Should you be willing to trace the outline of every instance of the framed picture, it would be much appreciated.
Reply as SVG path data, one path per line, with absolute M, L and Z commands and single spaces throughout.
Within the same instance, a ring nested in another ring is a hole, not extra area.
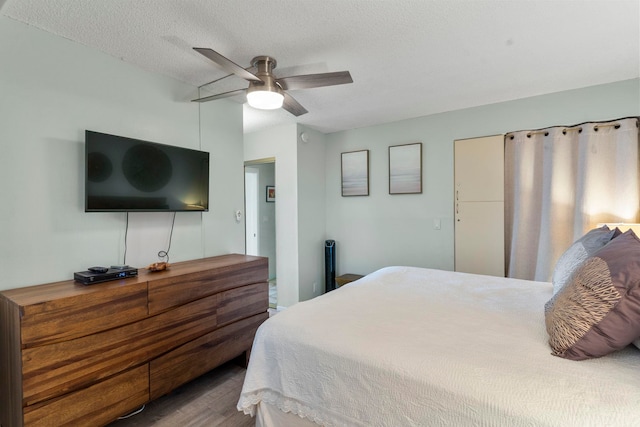
M 369 150 L 356 151 L 341 153 L 341 180 L 342 196 L 369 196 Z
M 422 142 L 402 145 L 392 146 L 389 147 L 389 194 L 405 194 L 422 193 L 422 156 L 421 152 L 422 146 Z
M 276 198 L 275 191 L 275 186 L 266 186 L 266 202 L 275 202 L 275 196 Z

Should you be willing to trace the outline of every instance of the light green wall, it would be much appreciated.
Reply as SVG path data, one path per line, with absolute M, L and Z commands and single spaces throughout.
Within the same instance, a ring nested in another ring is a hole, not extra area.
M 640 79 L 616 83 L 473 108 L 325 135 L 302 126 L 285 125 L 244 135 L 246 161 L 275 157 L 277 194 L 276 213 L 278 305 L 286 307 L 324 292 L 324 239 L 336 239 L 337 274 L 354 273 L 366 274 L 387 265 L 409 265 L 452 270 L 454 249 L 453 208 L 453 140 L 504 133 L 509 131 L 616 118 L 640 114 Z M 388 145 L 423 142 L 423 193 L 415 195 L 388 195 Z M 370 197 L 341 197 L 340 182 L 340 153 L 363 149 L 370 149 Z M 309 143 L 300 142 L 299 135 L 304 131 L 311 136 Z M 441 221 L 441 230 L 435 230 L 434 220 Z
M 210 213 L 178 213 L 170 252 L 171 262 L 244 250 L 244 226 L 234 220 L 233 211 L 243 208 L 242 106 L 228 101 L 198 105 L 188 102 L 198 94 L 196 88 L 134 67 L 100 52 L 4 17 L 0 15 L 0 147 L 0 184 L 2 199 L 0 206 L 0 269 L 3 273 L 0 289 L 71 279 L 74 272 L 95 265 L 122 264 L 124 248 L 125 213 L 84 213 L 84 130 L 88 129 L 179 146 L 202 149 L 211 153 L 211 178 Z M 127 263 L 140 268 L 157 259 L 156 252 L 167 247 L 171 214 L 130 214 Z
M 259 171 L 258 196 L 258 218 L 259 248 L 258 252 L 261 256 L 269 257 L 269 279 L 277 278 L 276 265 L 276 231 L 275 224 L 276 202 L 266 202 L 266 186 L 275 186 L 275 163 L 271 162 L 269 163 L 263 163 L 252 165 Z
M 244 175 L 242 105 L 231 101 L 200 103 L 200 122 L 202 150 L 210 152 L 210 193 L 209 212 L 203 213 L 200 228 L 204 239 L 202 252 L 204 256 L 213 256 L 230 253 L 245 253 L 244 220 L 236 221 L 235 212 L 239 210 L 244 212 Z M 180 216 L 189 218 L 186 212 Z
M 245 161 L 253 161 L 269 158 L 275 158 L 276 212 L 276 267 L 278 298 L 278 307 L 288 307 L 298 302 L 313 298 L 324 292 L 324 251 L 325 229 L 325 135 L 314 130 L 295 124 L 289 124 L 246 134 L 244 141 Z M 299 136 L 304 131 L 309 139 L 304 143 Z
M 278 289 L 278 306 L 287 307 L 292 305 L 299 301 L 298 279 L 299 275 L 298 230 L 298 197 L 297 124 L 289 124 L 270 128 L 266 130 L 244 134 L 244 161 L 252 161 L 264 159 L 275 158 L 276 214 L 276 270 Z
M 299 297 L 300 301 L 308 300 L 323 293 L 325 288 L 324 279 L 324 252 L 326 207 L 325 202 L 325 156 L 326 136 L 321 133 L 298 125 L 298 219 L 299 275 Z M 300 137 L 303 132 L 306 137 L 304 142 Z
M 603 120 L 640 115 L 640 79 L 620 82 L 411 119 L 382 125 L 328 134 L 326 140 L 326 237 L 336 240 L 337 274 L 352 273 L 366 274 L 387 265 L 407 265 L 452 270 L 454 266 L 453 185 L 453 140 L 506 133 L 510 131 L 573 124 L 591 120 Z M 423 193 L 412 195 L 388 195 L 388 146 L 413 142 L 423 142 Z M 370 197 L 341 197 L 340 168 L 341 152 L 370 149 Z M 434 220 L 441 220 L 442 230 L 434 230 Z

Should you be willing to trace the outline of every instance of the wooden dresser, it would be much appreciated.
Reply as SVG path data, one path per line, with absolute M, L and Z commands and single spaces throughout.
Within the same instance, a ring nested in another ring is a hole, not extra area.
M 141 269 L 136 277 L 87 286 L 67 281 L 9 290 L 0 293 L 0 427 L 80 425 L 93 426 L 104 425 L 233 358 L 249 354 L 256 329 L 268 316 L 268 258 L 233 254 L 172 264 L 167 271 L 151 272 Z

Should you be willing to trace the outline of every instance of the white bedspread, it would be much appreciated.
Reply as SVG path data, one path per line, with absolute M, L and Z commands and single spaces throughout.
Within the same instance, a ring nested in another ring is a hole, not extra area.
M 544 324 L 544 304 L 552 295 L 552 284 L 407 267 L 388 267 L 315 299 L 297 304 L 269 319 L 258 329 L 238 408 L 253 415 L 257 405 L 264 402 L 327 426 L 640 426 L 640 350 L 633 347 L 599 359 L 576 362 L 551 356 Z

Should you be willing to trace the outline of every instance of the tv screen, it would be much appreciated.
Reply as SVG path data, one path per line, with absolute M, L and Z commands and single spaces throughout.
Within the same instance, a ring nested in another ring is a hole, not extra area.
M 208 211 L 209 175 L 209 153 L 200 151 L 85 130 L 85 212 L 128 212 L 132 211 L 151 212 Z

